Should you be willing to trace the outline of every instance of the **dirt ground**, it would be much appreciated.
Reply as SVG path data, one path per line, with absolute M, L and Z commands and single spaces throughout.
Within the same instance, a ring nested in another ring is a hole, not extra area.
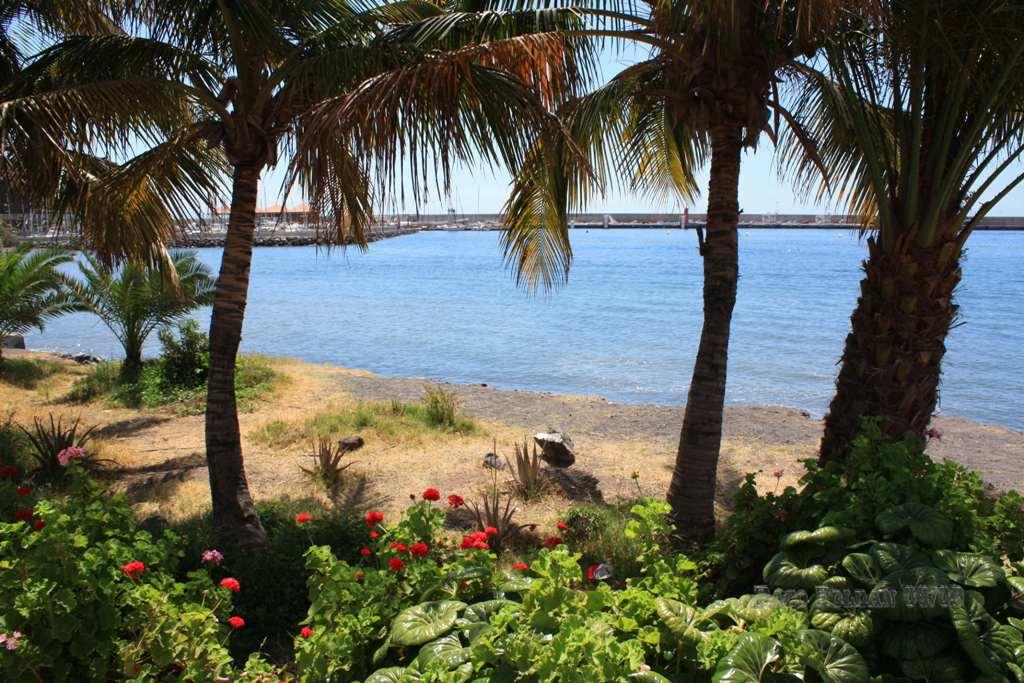
M 678 407 L 614 404 L 598 398 L 499 390 L 481 385 L 444 385 L 458 397 L 462 413 L 475 419 L 481 428 L 469 436 L 432 432 L 406 437 L 367 436 L 365 447 L 355 454 L 346 503 L 357 509 L 372 506 L 394 515 L 406 505 L 409 496 L 431 486 L 470 498 L 491 483 L 495 472 L 482 466 L 483 457 L 496 446 L 498 456 L 512 455 L 512 444 L 537 431 L 556 429 L 569 433 L 577 446 L 577 462 L 557 492 L 518 511 L 518 521 L 550 524 L 573 499 L 596 498 L 607 500 L 638 494 L 661 496 L 668 486 L 682 414 Z M 0 381 L 0 419 L 10 411 L 23 423 L 54 413 L 97 425 L 97 450 L 114 462 L 109 473 L 114 486 L 127 492 L 141 516 L 157 514 L 174 520 L 203 512 L 209 505 L 202 416 L 178 417 L 171 408 L 148 410 L 112 409 L 99 404 L 85 406 L 64 404 L 58 400 L 87 368 L 48 354 L 5 351 L 5 356 L 45 359 L 59 363 L 59 371 L 20 388 Z M 251 434 L 272 420 L 298 421 L 330 407 L 343 408 L 362 401 L 419 400 L 425 380 L 380 377 L 370 373 L 276 358 L 272 364 L 287 378 L 270 397 L 240 417 L 247 472 L 256 499 L 303 498 L 320 494 L 299 467 L 307 464 L 309 445 L 300 443 L 288 448 L 273 448 L 253 439 Z M 766 491 L 795 482 L 802 469 L 799 460 L 814 456 L 822 424 L 801 411 L 787 408 L 731 406 L 727 409 L 717 499 L 725 510 L 745 472 L 759 472 L 758 485 Z M 956 418 L 940 417 L 934 421 L 944 436 L 930 448 L 933 457 L 954 459 L 981 472 L 995 488 L 1024 488 L 1024 433 Z M 770 474 L 777 469 L 784 472 L 780 483 Z

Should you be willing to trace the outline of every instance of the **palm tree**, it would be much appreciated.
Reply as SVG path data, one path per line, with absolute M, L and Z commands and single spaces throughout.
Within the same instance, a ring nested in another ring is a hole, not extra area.
M 42 331 L 46 321 L 76 310 L 75 303 L 67 288 L 68 280 L 59 270 L 60 266 L 69 262 L 72 258 L 66 251 L 51 249 L 33 250 L 27 245 L 22 245 L 14 249 L 0 253 L 0 342 L 7 336 L 26 333 L 34 328 Z M 2 344 L 0 344 L 0 363 L 2 363 Z
M 161 89 L 140 89 L 129 83 L 117 88 L 112 84 L 100 95 L 92 83 L 81 87 L 51 63 L 42 62 L 30 51 L 68 36 L 99 37 L 122 32 L 118 22 L 125 19 L 127 6 L 122 0 L 83 0 L 70 7 L 64 3 L 0 0 L 0 181 L 8 194 L 33 211 L 47 211 L 60 230 L 75 230 L 85 246 L 103 254 L 104 258 L 123 257 L 157 262 L 175 231 L 176 218 L 219 189 L 210 180 L 209 169 L 217 163 L 203 147 L 179 147 L 176 159 L 168 159 L 166 146 L 153 149 L 119 164 L 91 152 L 98 147 L 106 154 L 125 156 L 138 144 L 155 143 L 191 117 L 173 94 Z M 155 177 L 174 165 L 189 181 L 168 184 Z M 145 111 L 161 111 L 156 117 L 139 116 Z M 82 220 L 91 226 L 86 232 L 80 230 Z
M 881 416 L 890 435 L 923 437 L 936 406 L 945 339 L 958 314 L 954 294 L 962 275 L 960 267 L 968 237 L 995 205 L 1024 180 L 1024 173 L 1013 166 L 1024 154 L 1024 5 L 996 0 L 958 0 L 936 3 L 925 0 L 888 0 L 878 16 L 861 18 L 858 24 L 829 45 L 822 71 L 806 70 L 809 87 L 794 107 L 810 124 L 841 200 L 862 217 L 865 231 L 872 229 L 859 299 L 854 310 L 820 450 L 821 460 L 842 459 L 865 416 Z M 820 175 L 791 150 L 788 160 L 810 186 L 819 181 Z
M 138 92 L 120 114 L 137 111 L 145 133 L 167 133 L 147 164 L 119 171 L 127 178 L 147 178 L 192 197 L 207 189 L 217 156 L 226 160 L 231 178 L 231 209 L 211 317 L 206 437 L 215 529 L 242 545 L 263 543 L 266 538 L 249 494 L 243 463 L 236 404 L 234 376 L 248 289 L 260 173 L 284 156 L 292 156 L 292 170 L 283 193 L 296 183 L 322 218 L 323 241 L 364 246 L 372 220 L 373 192 L 371 165 L 385 190 L 409 153 L 396 139 L 419 134 L 445 167 L 452 157 L 466 158 L 474 148 L 510 156 L 516 152 L 511 102 L 533 103 L 535 91 L 552 96 L 561 82 L 548 74 L 570 59 L 565 40 L 553 31 L 576 16 L 565 11 L 452 13 L 435 4 L 400 2 L 365 7 L 342 0 L 313 0 L 302 3 L 258 3 L 229 0 L 139 0 L 130 4 L 144 20 L 144 35 L 85 37 L 64 41 L 40 57 L 33 66 L 41 74 L 58 73 L 90 98 L 106 103 L 125 91 Z M 470 134 L 455 135 L 450 116 L 472 127 Z M 383 113 L 397 109 L 417 115 L 393 119 Z M 507 130 L 492 144 L 488 129 Z M 193 122 L 180 126 L 179 111 L 186 111 Z M 341 125 L 322 124 L 340 115 Z
M 83 280 L 72 282 L 71 291 L 79 308 L 94 314 L 111 330 L 124 349 L 125 357 L 121 372 L 123 381 L 135 381 L 142 367 L 142 350 L 147 339 L 154 330 L 180 320 L 197 308 L 212 303 L 214 282 L 209 268 L 199 260 L 195 252 L 175 251 L 169 254 L 166 265 L 150 266 L 128 261 L 116 269 L 106 264 L 88 252 L 78 266 Z
M 755 148 L 765 132 L 788 123 L 797 139 L 805 139 L 798 123 L 779 105 L 777 82 L 801 58 L 811 54 L 832 28 L 841 3 L 744 0 L 701 2 L 604 4 L 599 1 L 578 8 L 595 19 L 596 26 L 583 34 L 634 42 L 651 48 L 651 57 L 618 73 L 603 87 L 563 108 L 561 118 L 567 137 L 556 127 L 536 148 L 529 164 L 521 172 L 506 207 L 505 252 L 520 282 L 549 286 L 566 280 L 571 260 L 567 214 L 583 209 L 594 190 L 619 181 L 625 189 L 659 197 L 670 195 L 688 201 L 698 193 L 694 174 L 709 159 L 707 228 L 696 232 L 704 271 L 704 318 L 668 497 L 679 532 L 696 540 L 713 535 L 717 464 L 720 451 L 730 329 L 738 278 L 738 188 L 742 150 Z

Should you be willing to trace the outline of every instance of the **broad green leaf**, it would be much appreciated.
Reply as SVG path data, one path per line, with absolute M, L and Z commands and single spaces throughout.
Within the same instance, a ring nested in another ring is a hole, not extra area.
M 405 667 L 390 667 L 378 670 L 365 679 L 365 683 L 399 683 L 399 681 L 404 681 L 403 675 L 405 672 Z
M 810 622 L 812 627 L 828 632 L 852 645 L 859 647 L 865 646 L 870 641 L 874 631 L 874 620 L 870 611 L 865 608 L 848 607 L 838 604 L 829 597 L 819 595 L 812 603 L 810 611 Z M 866 593 L 863 600 L 866 602 Z
M 888 575 L 876 585 L 869 595 L 869 605 L 877 609 L 882 616 L 889 619 L 905 621 L 918 621 L 923 619 L 936 618 L 946 613 L 950 592 L 963 590 L 958 587 L 951 586 L 945 574 L 936 568 L 927 566 L 896 571 Z
M 774 556 L 764 568 L 763 575 L 766 582 L 771 586 L 781 588 L 814 590 L 817 586 L 823 584 L 828 578 L 828 572 L 824 566 L 809 561 L 803 562 L 790 557 L 783 551 Z
M 876 518 L 876 526 L 886 534 L 894 534 L 907 529 L 915 539 L 925 545 L 938 548 L 950 545 L 952 537 L 953 525 L 950 519 L 933 508 L 929 506 L 914 502 L 910 502 L 880 513 Z
M 779 661 L 781 654 L 781 648 L 775 640 L 759 633 L 746 633 L 741 636 L 734 647 L 719 661 L 712 679 L 713 683 L 759 683 L 766 679 L 775 663 Z
M 416 658 L 418 662 L 425 665 L 437 660 L 444 662 L 448 669 L 454 669 L 469 661 L 471 657 L 470 650 L 464 647 L 457 633 L 451 633 L 422 646 Z
M 952 622 L 962 649 L 977 669 L 986 675 L 999 675 L 999 667 L 991 661 L 981 639 L 981 634 L 987 623 L 983 617 L 984 611 L 979 605 L 983 605 L 983 601 L 975 592 L 967 593 L 967 598 L 963 605 L 954 604 L 950 606 L 949 610 Z
M 917 624 L 910 624 L 897 628 L 892 628 L 887 631 L 882 642 L 884 652 L 897 661 L 930 659 L 948 650 L 952 645 L 955 638 L 955 634 L 951 627 L 946 624 L 933 622 L 922 622 Z
M 443 635 L 452 629 L 460 611 L 466 607 L 466 603 L 458 601 L 432 601 L 419 604 L 407 609 L 397 615 L 392 623 L 390 637 L 393 645 L 402 646 L 412 646 L 421 645 Z
M 508 575 L 500 586 L 500 590 L 504 592 L 515 593 L 522 593 L 528 590 L 535 580 L 535 578 L 521 575 Z
M 974 588 L 988 588 L 997 586 L 1001 583 L 1005 575 L 1003 569 L 995 560 L 983 555 L 967 553 L 960 553 L 948 550 L 938 550 L 933 553 L 933 563 L 938 567 L 952 580 L 962 585 Z
M 900 665 L 903 672 L 906 676 L 914 680 L 930 683 L 962 683 L 969 680 L 967 672 L 968 668 L 963 660 L 950 656 L 939 656 L 930 658 L 900 661 Z
M 931 566 L 931 562 L 927 555 L 912 547 L 894 543 L 876 543 L 869 548 L 869 553 L 881 569 L 883 576 L 899 571 L 921 567 Z
M 659 597 L 656 601 L 656 609 L 659 616 L 672 633 L 676 635 L 680 640 L 694 644 L 699 643 L 705 635 L 699 626 L 707 622 L 701 611 L 678 601 Z
M 493 599 L 472 604 L 467 607 L 463 615 L 464 620 L 471 623 L 482 622 L 486 622 L 495 614 L 504 607 L 508 605 L 513 605 L 517 606 L 520 604 L 511 600 L 503 599 Z
M 842 566 L 847 573 L 856 581 L 863 586 L 868 587 L 873 587 L 882 577 L 882 573 L 878 564 L 872 556 L 866 553 L 851 553 L 842 560 Z
M 813 531 L 796 531 L 785 535 L 782 539 L 780 544 L 782 549 L 787 550 L 798 548 L 815 547 L 823 550 L 829 547 L 849 542 L 855 535 L 852 530 L 835 526 L 825 526 Z
M 628 675 L 628 680 L 635 683 L 671 683 L 667 678 L 653 671 L 643 671 L 634 673 Z
M 808 647 L 809 653 L 803 656 L 804 665 L 814 670 L 821 678 L 824 683 L 859 683 L 869 680 L 869 671 L 866 661 L 853 646 L 839 638 L 819 630 L 806 630 L 800 633 L 801 642 Z
M 981 636 L 981 642 L 989 660 L 995 663 L 1003 665 L 1014 662 L 1017 658 L 1020 650 L 1024 645 L 1024 639 L 1019 631 L 1009 625 L 997 624 Z

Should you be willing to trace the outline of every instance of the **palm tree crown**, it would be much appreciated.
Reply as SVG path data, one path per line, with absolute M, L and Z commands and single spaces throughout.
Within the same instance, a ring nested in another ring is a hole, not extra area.
M 112 331 L 124 349 L 126 358 L 121 371 L 126 378 L 134 378 L 141 368 L 143 345 L 154 330 L 176 322 L 196 309 L 212 303 L 214 282 L 208 267 L 199 260 L 195 252 L 176 251 L 169 254 L 165 264 L 153 267 L 130 262 L 113 269 L 91 254 L 85 254 L 79 265 L 81 280 L 71 283 L 71 292 L 80 309 L 95 314 Z
M 7 336 L 26 333 L 34 328 L 42 331 L 47 321 L 64 314 L 77 310 L 75 301 L 67 289 L 68 279 L 58 268 L 71 260 L 71 256 L 62 250 L 46 249 L 33 251 L 30 246 L 24 245 L 0 254 L 0 341 Z

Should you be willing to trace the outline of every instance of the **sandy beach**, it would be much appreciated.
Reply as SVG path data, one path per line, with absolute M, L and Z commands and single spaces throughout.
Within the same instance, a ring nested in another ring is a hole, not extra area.
M 505 391 L 482 385 L 442 384 L 458 397 L 460 412 L 479 423 L 473 434 L 436 433 L 408 435 L 362 432 L 367 445 L 354 456 L 354 487 L 347 502 L 354 507 L 376 506 L 393 513 L 404 507 L 409 495 L 430 486 L 471 496 L 493 481 L 493 471 L 482 466 L 483 457 L 496 446 L 499 456 L 512 455 L 512 445 L 537 431 L 560 430 L 570 434 L 579 452 L 577 462 L 557 491 L 520 512 L 525 521 L 544 522 L 556 518 L 573 499 L 611 499 L 638 494 L 662 496 L 670 479 L 682 409 L 671 406 L 617 404 L 598 398 L 523 391 Z M 177 415 L 172 408 L 142 410 L 62 403 L 59 399 L 88 368 L 49 354 L 14 351 L 4 355 L 53 360 L 60 370 L 29 388 L 0 383 L 0 403 L 23 422 L 55 412 L 96 426 L 103 456 L 116 461 L 109 474 L 113 486 L 128 493 L 140 514 L 178 518 L 202 512 L 208 505 L 208 483 L 203 452 L 203 417 Z M 299 467 L 308 463 L 309 443 L 274 446 L 256 437 L 269 423 L 300 424 L 315 414 L 352 408 L 369 401 L 417 401 L 427 381 L 414 378 L 386 378 L 367 372 L 278 358 L 271 362 L 285 378 L 273 395 L 240 417 L 248 476 L 256 499 L 316 497 L 317 491 Z M 769 406 L 728 406 L 716 504 L 725 512 L 738 485 L 747 472 L 759 472 L 758 484 L 764 491 L 795 483 L 802 470 L 801 460 L 814 456 L 822 424 L 801 410 Z M 928 449 L 933 457 L 951 459 L 978 470 L 995 489 L 1023 488 L 1024 433 L 952 417 L 938 417 L 933 424 L 942 431 L 941 441 L 933 441 Z M 770 473 L 783 470 L 780 483 Z

